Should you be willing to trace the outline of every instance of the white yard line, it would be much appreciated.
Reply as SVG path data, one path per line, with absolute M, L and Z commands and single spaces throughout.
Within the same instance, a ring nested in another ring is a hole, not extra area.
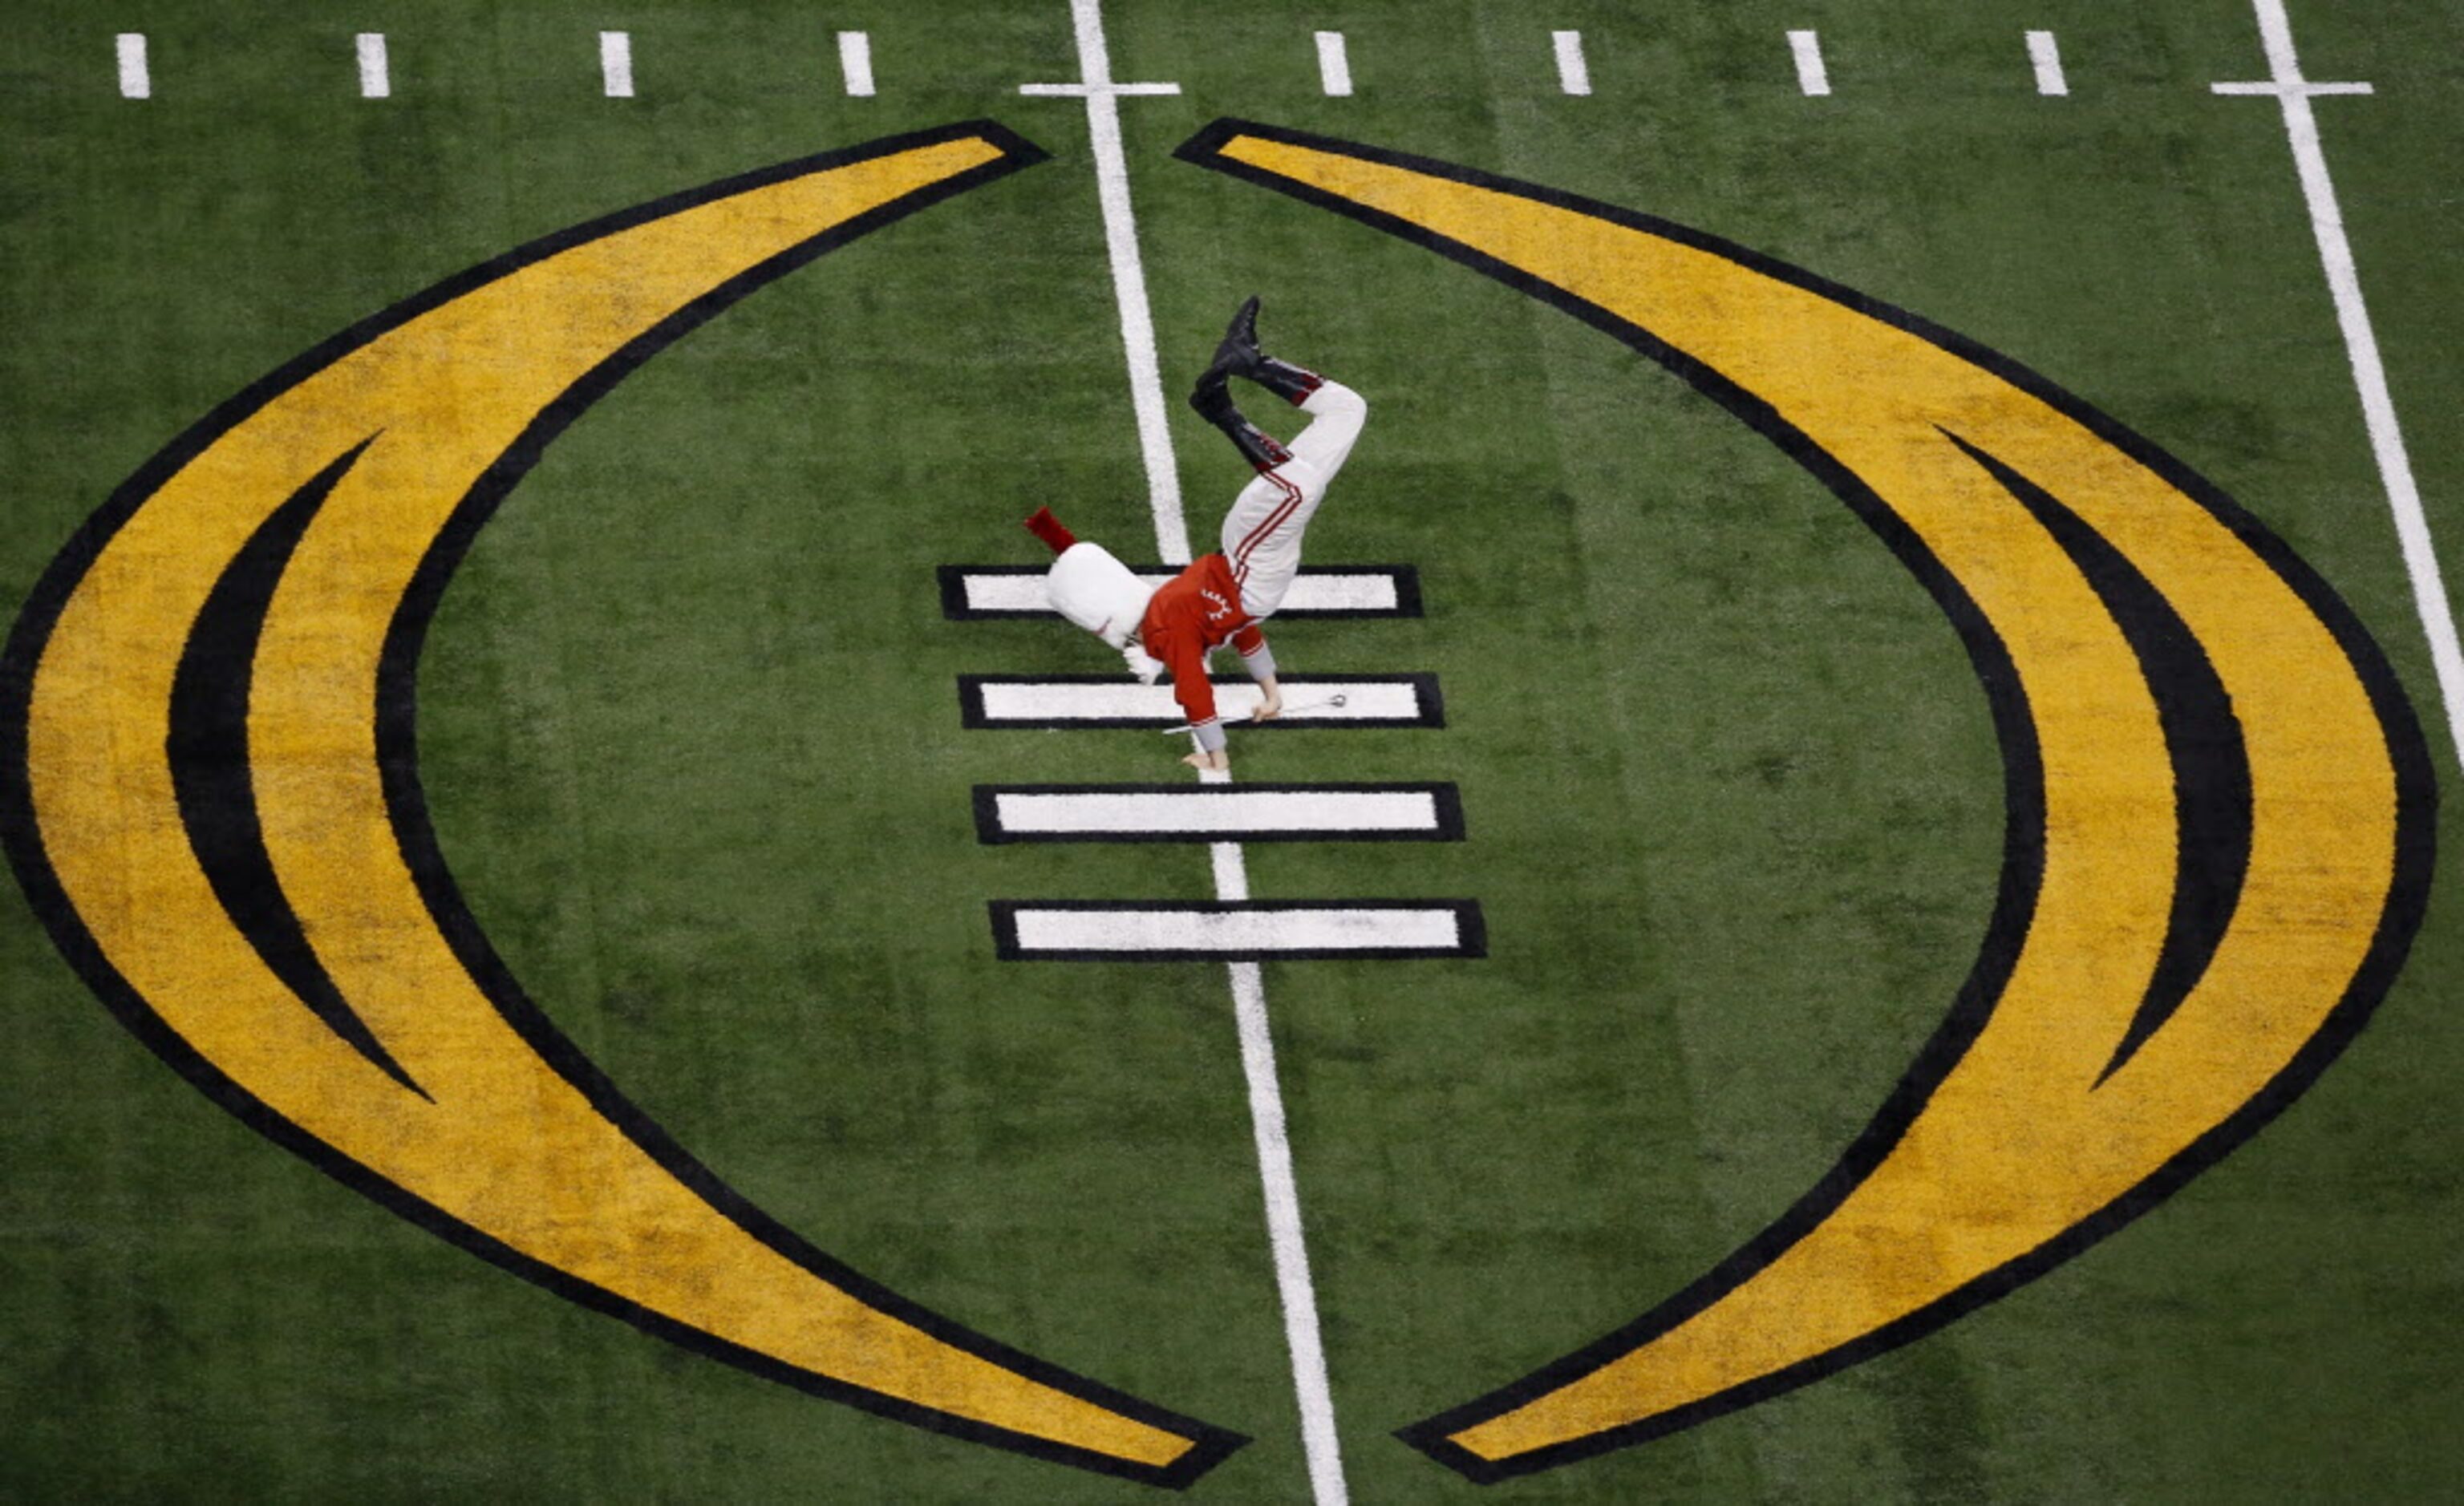
M 119 89 L 122 98 L 133 99 L 148 99 L 151 94 L 146 37 L 142 33 L 118 33 L 115 41 Z
M 1561 89 L 1564 94 L 1571 96 L 1589 96 L 1592 90 L 1580 32 L 1574 31 L 1557 31 L 1552 33 L 1552 42 Z
M 604 91 L 606 98 L 633 98 L 634 90 L 629 33 L 604 30 L 599 34 Z
M 1348 51 L 1344 34 L 1339 32 L 1320 31 L 1314 34 L 1324 94 L 1330 97 L 1350 97 L 1353 90 L 1348 60 Z
M 356 34 L 355 43 L 361 96 L 366 98 L 385 98 L 390 97 L 389 66 L 386 41 L 384 33 L 364 33 Z
M 2360 283 L 2356 264 L 2323 153 L 2311 102 L 2315 96 L 2369 94 L 2368 83 L 2311 83 L 2302 77 L 2283 0 L 2253 0 L 2272 76 L 2267 81 L 2213 84 L 2216 94 L 2272 96 L 2278 100 L 2328 285 L 2331 291 L 2377 467 L 2394 520 L 2418 615 L 2428 640 L 2453 749 L 2464 762 L 2464 653 Z
M 1081 71 L 1077 85 L 1027 85 L 1022 94 L 1084 94 L 1120 328 L 1159 559 L 1177 566 L 1193 558 L 1169 430 L 1118 116 L 1120 95 L 1177 93 L 1177 84 L 1117 84 L 1112 79 L 1099 0 L 1070 0 Z M 1276 1066 L 1259 969 L 1253 962 L 1228 963 L 1279 1294 L 1282 1301 L 1308 1471 L 1316 1506 L 1347 1506 L 1348 1500 Z M 1219 899 L 1247 896 L 1245 865 L 1238 843 L 1216 843 L 1210 847 Z
M 1268 1204 L 1270 1242 L 1283 1307 L 1313 1496 L 1319 1506 L 1343 1506 L 1349 1496 L 1340 1460 L 1329 1378 L 1297 1197 L 1296 1184 L 1267 1016 L 1260 965 L 1253 961 L 1228 964 L 1253 1123 L 1253 1136 Z
M 1817 33 L 1810 30 L 1797 30 L 1787 33 L 1802 94 L 1811 97 L 1829 96 L 1831 90 Z
M 2025 33 L 2038 95 L 2049 97 L 2065 97 L 2069 93 L 2056 35 L 2050 31 L 2030 31 Z
M 859 31 L 842 31 L 836 36 L 846 93 L 850 97 L 867 98 L 874 96 L 875 88 L 869 33 Z
M 1187 564 L 1192 558 L 1161 384 L 1153 322 L 1137 240 L 1116 100 L 1121 94 L 1177 94 L 1177 84 L 1117 84 L 1112 82 L 1099 0 L 1070 0 L 1082 75 L 1077 84 L 1023 85 L 1023 95 L 1080 95 L 1085 99 L 1109 256 L 1159 558 L 1172 564 Z

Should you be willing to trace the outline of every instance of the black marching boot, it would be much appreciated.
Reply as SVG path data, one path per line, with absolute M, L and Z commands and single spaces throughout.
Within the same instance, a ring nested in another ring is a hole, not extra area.
M 1324 382 L 1319 375 L 1305 368 L 1264 355 L 1256 331 L 1256 321 L 1261 306 L 1260 298 L 1252 295 L 1236 312 L 1208 369 L 1208 376 L 1239 376 L 1258 383 L 1296 406 Z
M 1188 401 L 1193 408 L 1226 435 L 1257 471 L 1265 472 L 1289 460 L 1290 450 L 1244 418 L 1230 397 L 1225 371 L 1211 368 L 1199 378 Z

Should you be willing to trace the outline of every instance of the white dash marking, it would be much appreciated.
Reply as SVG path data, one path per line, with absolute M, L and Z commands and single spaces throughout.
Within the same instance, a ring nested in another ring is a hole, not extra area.
M 385 36 L 382 33 L 363 33 L 356 34 L 355 41 L 361 96 L 365 98 L 385 98 L 390 97 L 389 62 Z
M 1556 31 L 1551 33 L 1561 91 L 1568 96 L 1589 96 L 1592 90 L 1581 36 L 1579 31 Z
M 1341 32 L 1319 31 L 1314 35 L 1324 95 L 1331 97 L 1350 97 L 1353 93 L 1345 36 Z
M 2382 486 L 2392 513 L 2417 612 L 2427 637 L 2453 746 L 2464 762 L 2464 652 L 2393 401 L 2321 141 L 2312 103 L 2315 95 L 2369 93 L 2368 83 L 2318 84 L 2302 77 L 2283 0 L 2253 0 L 2273 76 L 2263 83 L 2212 85 L 2216 93 L 2272 95 L 2278 99 L 2325 275 L 2330 288 Z
M 875 87 L 869 33 L 859 31 L 842 31 L 837 33 L 837 43 L 846 92 L 849 97 L 866 98 L 874 97 Z
M 1281 906 L 1162 908 L 1128 904 L 1047 908 L 1023 904 L 1011 910 L 1017 952 L 1025 956 L 1104 954 L 1189 957 L 1307 954 L 1458 954 L 1466 949 L 1456 907 L 1441 902 L 1423 905 Z M 1272 1137 L 1274 1149 L 1288 1157 L 1277 1113 Z M 1261 1065 L 1271 1067 L 1271 1049 L 1266 1050 Z M 1262 1151 L 1268 1151 L 1268 1135 L 1260 1134 Z M 1244 1059 L 1250 1055 L 1244 1030 Z M 1263 1028 L 1258 1038 L 1271 1042 Z
M 1810 30 L 1797 30 L 1787 33 L 1793 54 L 1801 92 L 1808 97 L 1827 96 L 1832 92 L 1817 33 Z
M 2212 94 L 2223 96 L 2256 96 L 2280 97 L 2290 90 L 2306 98 L 2329 96 L 2367 96 L 2374 93 L 2374 86 L 2366 82 L 2343 82 L 2317 83 L 2299 81 L 2289 84 L 2264 80 L 2241 82 L 2219 82 L 2211 85 Z
M 970 687 L 979 701 L 981 724 L 988 727 L 1089 723 L 1170 727 L 1185 719 L 1168 683 L 1147 687 L 1127 679 L 1100 682 L 979 679 Z M 1412 681 L 1286 680 L 1290 705 L 1278 720 L 1281 725 L 1341 725 L 1348 722 L 1397 722 L 1413 725 L 1429 719 Z M 1226 724 L 1245 719 L 1261 700 L 1261 692 L 1253 683 L 1218 681 L 1214 688 L 1220 715 Z M 1342 707 L 1329 704 L 1336 694 L 1345 698 Z
M 2048 97 L 2066 97 L 2069 93 L 2057 39 L 2051 31 L 2032 31 L 2026 32 L 2026 42 L 2034 70 L 2037 94 Z
M 629 33 L 604 30 L 599 35 L 605 97 L 618 98 L 633 98 L 635 92 Z
M 1016 838 L 1073 835 L 1221 835 L 1252 840 L 1263 834 L 1292 837 L 1340 837 L 1366 834 L 1434 835 L 1442 829 L 1437 796 L 1429 790 L 1273 790 L 1226 786 L 1219 792 L 1202 786 L 1167 791 L 1044 792 L 1001 790 L 993 797 L 993 813 L 1001 835 Z
M 148 99 L 151 94 L 146 37 L 142 33 L 119 33 L 116 38 L 116 51 L 119 90 L 122 98 L 133 99 Z

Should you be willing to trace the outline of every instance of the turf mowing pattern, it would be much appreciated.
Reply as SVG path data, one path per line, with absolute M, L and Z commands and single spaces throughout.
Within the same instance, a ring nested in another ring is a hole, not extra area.
M 1458 784 L 1465 842 L 1261 845 L 1247 859 L 1260 899 L 1481 897 L 1485 960 L 1270 964 L 1265 974 L 1353 1498 L 1416 1502 L 1482 1495 L 1388 1435 L 1633 1319 L 1767 1223 L 1838 1158 L 1945 1013 L 1990 916 L 2002 833 L 2001 755 L 1966 654 L 1927 596 L 1813 477 L 1629 349 L 1414 248 L 1169 159 L 1198 126 L 1232 113 L 1463 164 L 1697 226 L 1919 313 L 2051 376 L 2228 489 L 2327 578 L 2379 641 L 2454 769 L 2275 105 L 2206 92 L 2263 73 L 2250 14 L 2233 6 L 1569 9 L 1354 5 L 1312 16 L 1108 6 L 1114 76 L 1182 85 L 1121 106 L 1168 391 L 1176 398 L 1241 293 L 1264 293 L 1269 344 L 1368 393 L 1373 423 L 1309 537 L 1310 563 L 1410 563 L 1424 616 L 1289 622 L 1271 635 L 1295 673 L 1442 675 L 1446 729 L 1233 734 L 1242 779 Z M 1153 783 L 1177 772 L 1151 732 L 964 730 L 950 688 L 960 675 L 1098 673 L 1103 650 L 1045 622 L 949 622 L 936 568 L 1035 557 L 1015 521 L 1040 502 L 1134 560 L 1149 534 L 1080 105 L 1014 93 L 1077 72 L 1066 10 L 459 7 L 327 23 L 272 7 L 154 7 L 109 20 L 38 4 L 7 20 L 10 519 L 0 601 L 12 615 L 77 522 L 167 439 L 250 382 L 376 309 L 538 235 L 773 162 L 991 114 L 1055 160 L 855 245 L 758 295 L 641 369 L 562 437 L 476 542 L 433 623 L 421 677 L 420 762 L 442 850 L 475 914 L 541 1009 L 670 1132 L 753 1200 L 858 1270 L 1002 1342 L 1256 1439 L 1197 1488 L 1226 1501 L 1307 1494 L 1221 969 L 997 961 L 987 899 L 1212 900 L 1204 862 L 1177 844 L 979 844 L 969 795 L 992 782 Z M 1102 1500 L 1150 1492 L 898 1427 L 721 1367 L 500 1275 L 337 1186 L 224 1116 L 130 1040 L 10 901 L 5 1334 L 0 1477 L 20 1494 Z M 2453 821 L 2428 924 L 2377 1021 L 2293 1111 L 2149 1216 L 2069 1265 L 1912 1347 L 1688 1433 L 1485 1491 L 1503 1499 L 2286 1499 L 2453 1495 Z M 2434 529 L 2454 560 L 2456 240 L 2422 165 L 2457 156 L 2451 28 L 2310 9 L 2295 14 L 2312 76 L 2373 80 L 2377 96 L 2318 106 Z M 1207 538 L 1240 469 L 1210 429 L 1173 412 L 1193 535 Z M 148 33 L 154 98 L 117 97 L 109 32 Z M 351 33 L 387 30 L 393 97 L 358 98 Z M 2020 33 L 2057 31 L 2072 96 L 2036 96 Z M 843 95 L 832 31 L 868 31 L 880 94 Z M 637 98 L 601 95 L 595 33 L 632 33 Z M 1834 95 L 1798 94 L 1784 32 L 1818 28 Z M 1547 29 L 1582 30 L 1594 95 L 1560 94 Z M 1343 30 L 1356 94 L 1323 97 L 1309 30 Z

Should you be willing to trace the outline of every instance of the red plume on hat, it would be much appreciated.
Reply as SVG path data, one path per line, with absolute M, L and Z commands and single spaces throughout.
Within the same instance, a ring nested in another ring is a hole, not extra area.
M 1047 545 L 1055 555 L 1061 554 L 1077 542 L 1075 535 L 1054 516 L 1048 508 L 1040 507 L 1034 514 L 1024 520 L 1023 527 Z

